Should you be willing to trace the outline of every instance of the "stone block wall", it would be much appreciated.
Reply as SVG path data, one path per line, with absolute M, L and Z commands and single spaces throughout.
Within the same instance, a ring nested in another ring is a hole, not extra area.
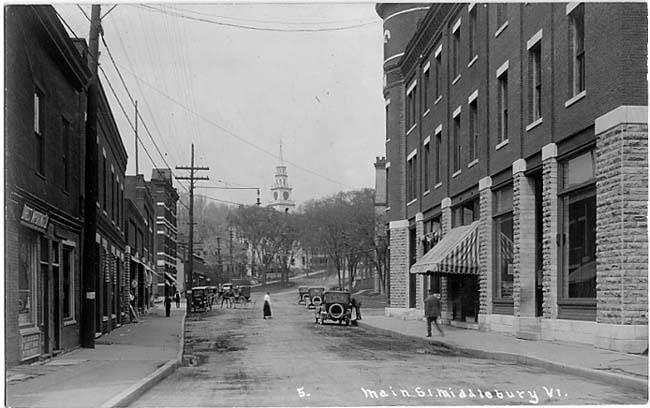
M 488 314 L 492 312 L 492 275 L 493 271 L 492 264 L 493 232 L 492 212 L 493 200 L 493 195 L 491 189 L 492 182 L 490 177 L 486 177 L 480 181 L 479 186 L 480 213 L 479 228 L 479 262 L 480 266 L 479 279 L 479 285 L 480 289 L 479 293 L 480 307 L 479 314 Z
M 648 250 L 647 227 L 648 173 L 648 141 L 647 124 L 632 124 L 622 123 L 608 129 L 597 135 L 596 159 L 597 178 L 597 323 L 632 325 L 648 325 Z
M 390 305 L 394 308 L 407 308 L 408 304 L 409 266 L 408 221 L 407 220 L 395 221 L 390 223 L 390 277 Z
M 543 317 L 546 318 L 556 319 L 558 314 L 557 301 L 557 285 L 558 249 L 556 240 L 558 231 L 558 201 L 557 197 L 558 189 L 558 179 L 557 146 L 553 143 L 545 146 L 542 150 L 543 169 L 542 180 L 542 198 L 543 212 L 542 216 L 543 242 L 542 252 L 543 260 L 542 269 L 543 267 Z
M 514 316 L 535 316 L 535 311 L 535 200 L 534 181 L 525 175 L 526 164 L 524 160 L 519 160 L 513 164 L 513 271 L 514 275 L 513 284 Z

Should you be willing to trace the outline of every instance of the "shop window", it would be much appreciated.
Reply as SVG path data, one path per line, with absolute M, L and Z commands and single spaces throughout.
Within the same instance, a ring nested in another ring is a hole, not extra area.
M 596 196 L 594 162 L 593 152 L 590 151 L 570 159 L 562 163 L 561 220 L 562 273 L 560 282 L 562 299 L 580 299 L 587 300 L 593 303 L 596 297 Z
M 495 217 L 494 215 L 495 229 L 494 257 L 495 263 L 495 277 L 496 299 L 512 300 L 514 276 L 513 265 L 513 194 L 512 185 L 500 189 L 495 192 Z
M 452 228 L 471 224 L 473 222 L 479 219 L 480 215 L 479 206 L 479 199 L 477 198 L 472 200 L 467 201 L 457 206 L 452 209 Z
M 74 261 L 74 247 L 63 245 L 62 262 L 62 277 L 63 291 L 62 295 L 63 311 L 63 320 L 74 320 L 74 267 L 73 269 Z
M 29 326 L 34 324 L 34 292 L 33 287 L 35 280 L 35 276 L 37 257 L 37 250 L 33 231 L 24 230 L 20 233 L 19 240 L 19 265 L 18 288 L 18 318 L 19 326 Z

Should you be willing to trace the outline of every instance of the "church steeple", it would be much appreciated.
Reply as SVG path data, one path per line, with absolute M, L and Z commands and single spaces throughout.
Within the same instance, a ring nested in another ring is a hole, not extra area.
M 292 188 L 289 183 L 286 168 L 284 164 L 282 148 L 282 141 L 280 138 L 279 165 L 276 166 L 274 185 L 271 189 L 272 199 L 268 206 L 284 212 L 290 212 L 296 207 L 292 197 Z

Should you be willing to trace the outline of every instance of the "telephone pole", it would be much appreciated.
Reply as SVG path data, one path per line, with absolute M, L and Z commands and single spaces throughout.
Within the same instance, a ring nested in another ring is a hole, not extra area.
M 86 152 L 85 161 L 84 226 L 83 255 L 83 269 L 82 274 L 83 290 L 81 331 L 80 335 L 81 345 L 86 348 L 95 348 L 96 284 L 99 264 L 96 249 L 97 213 L 96 204 L 98 197 L 98 190 L 97 179 L 98 175 L 97 160 L 97 143 L 98 77 L 97 77 L 99 38 L 101 30 L 100 5 L 92 5 L 89 38 L 88 63 L 91 76 L 87 90 L 87 111 L 85 144 Z
M 193 285 L 193 232 L 194 222 L 193 217 L 194 199 L 194 195 L 193 193 L 195 185 L 195 181 L 204 180 L 209 180 L 209 178 L 204 176 L 196 176 L 194 172 L 201 170 L 209 170 L 209 168 L 204 166 L 194 166 L 194 143 L 191 146 L 191 162 L 190 166 L 176 166 L 176 170 L 190 170 L 190 176 L 176 177 L 179 180 L 190 180 L 190 185 L 189 192 L 190 196 L 189 211 L 189 263 L 188 272 L 186 278 L 186 289 L 191 289 Z

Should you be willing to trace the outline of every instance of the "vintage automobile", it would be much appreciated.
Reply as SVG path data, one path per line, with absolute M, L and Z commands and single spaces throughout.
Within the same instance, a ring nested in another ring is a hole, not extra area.
M 315 316 L 315 322 L 322 325 L 327 320 L 337 321 L 341 324 L 349 325 L 351 319 L 352 309 L 350 292 L 345 291 L 326 291 L 323 295 L 323 303 L 316 309 Z
M 309 288 L 309 302 L 305 304 L 307 304 L 307 308 L 312 309 L 316 308 L 318 305 L 319 307 L 322 302 L 322 298 L 324 290 L 324 288 L 320 287 L 316 288 L 312 287 L 313 288 Z
M 198 311 L 206 312 L 209 306 L 208 289 L 206 286 L 201 286 L 199 287 L 193 287 L 190 292 L 191 306 L 191 312 L 200 312 Z
M 309 297 L 309 288 L 307 287 L 299 287 L 298 291 L 299 293 L 299 304 L 306 304 L 307 300 Z

